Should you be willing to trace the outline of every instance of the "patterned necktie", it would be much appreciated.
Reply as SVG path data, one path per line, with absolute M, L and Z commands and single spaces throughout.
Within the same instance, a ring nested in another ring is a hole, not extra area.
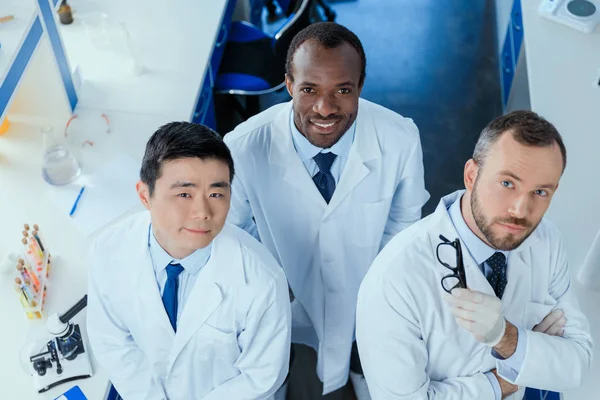
M 501 299 L 505 289 L 507 283 L 506 272 L 506 258 L 504 254 L 500 252 L 495 252 L 491 257 L 486 260 L 492 271 L 487 278 L 495 293 L 497 297 Z
M 336 157 L 336 154 L 330 152 L 328 153 L 319 153 L 313 157 L 320 171 L 312 178 L 326 202 L 329 203 L 335 189 L 335 181 L 330 171 L 332 165 Z
M 166 267 L 167 277 L 168 277 L 163 291 L 162 300 L 170 322 L 175 332 L 176 332 L 176 328 L 178 305 L 178 301 L 177 297 L 178 293 L 178 277 L 184 269 L 180 264 L 170 264 Z

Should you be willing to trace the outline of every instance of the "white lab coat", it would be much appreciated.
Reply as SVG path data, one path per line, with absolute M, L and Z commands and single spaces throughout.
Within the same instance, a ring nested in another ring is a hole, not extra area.
M 579 281 L 588 289 L 600 291 L 600 231 L 599 231 L 592 244 L 587 254 L 584 262 L 579 272 L 578 277 Z
M 460 191 L 444 197 L 434 213 L 396 236 L 375 260 L 360 289 L 357 308 L 357 342 L 366 379 L 373 399 L 446 399 L 477 400 L 494 399 L 493 388 L 484 373 L 497 367 L 490 348 L 477 342 L 471 334 L 457 325 L 448 305 L 442 299 L 441 278 L 450 272 L 437 261 L 436 252 L 440 234 L 453 241 L 458 236 L 446 209 L 464 192 Z M 502 312 L 507 320 L 526 331 L 527 348 L 525 358 L 515 384 L 523 388 L 510 398 L 522 398 L 526 386 L 562 392 L 578 387 L 591 364 L 592 344 L 588 322 L 579 307 L 570 279 L 567 257 L 558 230 L 544 219 L 532 235 L 508 256 L 507 284 L 502 301 Z M 563 338 L 531 331 L 550 311 L 557 308 L 564 310 L 567 321 Z M 493 290 L 468 251 L 462 250 L 468 286 L 472 289 L 494 296 Z
M 342 387 L 347 382 L 351 348 L 354 338 L 356 297 L 360 283 L 381 247 L 398 232 L 419 219 L 422 207 L 429 197 L 424 185 L 422 154 L 418 130 L 412 121 L 380 106 L 361 99 L 357 116 L 355 138 L 339 182 L 329 204 L 325 202 L 294 147 L 290 127 L 291 102 L 277 105 L 254 117 L 224 137 L 232 152 L 236 170 L 232 191 L 232 207 L 228 216 L 229 221 L 249 231 L 261 240 L 284 268 L 295 300 L 292 304 L 292 341 L 307 344 L 318 350 L 317 374 L 324 383 L 324 394 Z
M 283 271 L 266 249 L 253 238 L 235 226 L 227 224 L 214 240 L 210 260 L 201 270 L 177 324 L 178 328 L 175 335 L 165 312 L 148 249 L 149 213 L 144 212 L 132 216 L 100 237 L 95 244 L 89 280 L 87 327 L 92 350 L 100 366 L 105 370 L 118 391 L 125 400 L 183 400 L 264 399 L 273 394 L 284 381 L 288 371 L 291 321 L 288 289 Z

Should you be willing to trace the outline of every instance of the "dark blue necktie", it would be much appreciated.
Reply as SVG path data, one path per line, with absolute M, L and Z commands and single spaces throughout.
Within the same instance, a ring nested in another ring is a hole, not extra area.
M 172 326 L 174 331 L 176 331 L 176 327 L 178 306 L 178 302 L 177 298 L 178 292 L 178 277 L 184 269 L 180 264 L 169 264 L 166 268 L 167 275 L 168 277 L 163 291 L 162 300 Z
M 313 158 L 319 168 L 319 172 L 312 178 L 326 202 L 329 203 L 335 189 L 335 180 L 330 171 L 332 165 L 336 157 L 334 153 L 328 152 L 330 153 L 319 153 L 315 156 Z
M 486 260 L 492 271 L 487 278 L 495 293 L 497 297 L 501 299 L 503 295 L 507 283 L 506 272 L 506 258 L 504 254 L 500 252 L 495 252 L 491 257 Z

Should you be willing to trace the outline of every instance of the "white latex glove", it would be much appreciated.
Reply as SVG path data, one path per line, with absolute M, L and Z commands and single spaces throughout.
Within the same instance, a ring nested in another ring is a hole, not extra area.
M 443 298 L 451 307 L 451 312 L 455 316 L 457 324 L 474 335 L 476 340 L 490 347 L 496 346 L 503 337 L 506 329 L 506 322 L 504 318 L 501 314 L 501 300 L 494 296 L 491 296 L 474 290 L 458 288 L 453 290 L 451 295 L 443 292 Z
M 564 327 L 567 321 L 563 311 L 559 309 L 556 309 L 548 314 L 541 322 L 534 326 L 532 330 L 534 331 L 556 336 L 563 336 L 564 332 Z

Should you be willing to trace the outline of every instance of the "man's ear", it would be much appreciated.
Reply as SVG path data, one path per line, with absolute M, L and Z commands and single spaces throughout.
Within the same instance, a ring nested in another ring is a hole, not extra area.
M 138 194 L 139 199 L 146 209 L 150 210 L 150 200 L 151 194 L 150 196 L 149 186 L 145 183 L 143 181 L 139 180 L 136 184 L 136 190 Z
M 288 73 L 286 73 L 285 76 L 285 82 L 287 90 L 290 96 L 293 98 L 293 80 L 292 76 Z
M 472 192 L 474 186 L 477 179 L 478 174 L 480 168 L 474 159 L 469 159 L 466 163 L 464 169 L 464 184 L 467 191 Z

